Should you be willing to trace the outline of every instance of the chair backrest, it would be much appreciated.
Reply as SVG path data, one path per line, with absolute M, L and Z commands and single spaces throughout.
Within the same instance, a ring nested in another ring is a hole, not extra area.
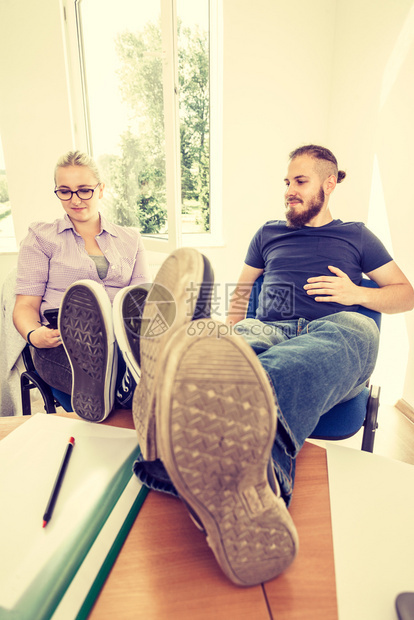
M 377 324 L 379 331 L 381 327 L 381 322 L 382 314 L 379 312 L 370 309 L 363 306 L 359 306 L 358 312 L 372 318 Z M 360 285 L 369 288 L 379 288 L 377 284 L 373 281 L 366 278 L 363 278 Z
M 258 305 L 258 300 L 264 277 L 261 275 L 255 282 L 252 288 L 247 311 L 246 318 L 255 318 Z M 359 305 L 358 312 L 367 316 L 375 321 L 379 330 L 381 327 L 381 313 Z M 363 278 L 361 282 L 361 286 L 372 288 L 378 288 L 378 285 L 373 281 L 366 278 Z

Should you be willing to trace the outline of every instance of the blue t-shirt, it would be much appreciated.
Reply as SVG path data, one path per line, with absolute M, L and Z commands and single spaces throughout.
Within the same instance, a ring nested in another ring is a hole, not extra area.
M 245 261 L 247 265 L 264 270 L 264 278 L 255 317 L 263 321 L 273 321 L 303 318 L 312 320 L 345 310 L 356 311 L 359 305 L 347 306 L 333 302 L 317 302 L 303 288 L 309 277 L 325 275 L 334 276 L 327 265 L 341 269 L 356 285 L 360 285 L 363 273 L 371 272 L 389 262 L 392 258 L 380 240 L 360 222 L 345 222 L 335 220 L 321 227 L 305 227 L 298 229 L 289 228 L 284 221 L 274 220 L 266 223 L 257 231 L 250 244 Z

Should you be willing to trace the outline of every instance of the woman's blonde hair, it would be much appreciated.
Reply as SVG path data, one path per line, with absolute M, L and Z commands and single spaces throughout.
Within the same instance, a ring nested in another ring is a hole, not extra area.
M 77 150 L 75 151 L 69 151 L 65 154 L 60 157 L 57 162 L 54 173 L 54 179 L 56 185 L 56 175 L 58 168 L 64 167 L 75 166 L 80 166 L 87 167 L 93 174 L 98 182 L 102 184 L 102 179 L 98 168 L 94 160 L 87 154 Z

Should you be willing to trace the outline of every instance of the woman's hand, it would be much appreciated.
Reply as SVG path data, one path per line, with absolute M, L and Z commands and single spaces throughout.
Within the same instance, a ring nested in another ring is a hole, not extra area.
M 44 325 L 40 325 L 40 307 L 42 300 L 42 296 L 27 296 L 17 294 L 15 305 L 13 312 L 13 321 L 16 328 L 23 338 L 27 341 L 27 334 L 30 333 L 30 340 L 33 345 L 38 348 L 57 348 L 61 343 L 60 334 L 58 329 L 50 329 Z
M 45 326 L 41 326 L 33 331 L 30 335 L 30 340 L 33 345 L 38 348 L 54 348 L 62 344 L 61 342 L 60 333 L 58 329 L 51 329 Z

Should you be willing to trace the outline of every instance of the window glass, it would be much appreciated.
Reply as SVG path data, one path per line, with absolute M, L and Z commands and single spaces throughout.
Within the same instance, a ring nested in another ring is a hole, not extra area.
M 209 67 L 209 0 L 179 0 L 177 4 L 177 18 L 171 20 L 171 28 L 176 28 L 177 53 L 171 58 L 164 44 L 163 24 L 169 3 L 144 0 L 118 0 L 116 5 L 98 0 L 81 0 L 81 33 L 83 44 L 83 59 L 92 153 L 102 171 L 106 184 L 104 207 L 107 215 L 112 221 L 125 225 L 138 226 L 143 234 L 164 238 L 168 236 L 169 225 L 166 176 L 169 133 L 167 124 L 174 122 L 165 113 L 165 105 L 176 96 L 165 77 L 166 67 L 175 62 L 178 76 L 179 106 L 179 141 L 180 163 L 177 167 L 176 185 L 181 188 L 181 203 L 174 206 L 180 210 L 182 234 L 206 232 L 210 231 L 210 157 L 209 96 L 210 90 Z
M 207 1 L 196 2 L 189 0 L 178 0 L 177 5 L 178 29 L 178 50 L 180 135 L 182 216 L 182 233 L 206 232 L 210 230 L 210 95 L 209 6 Z

